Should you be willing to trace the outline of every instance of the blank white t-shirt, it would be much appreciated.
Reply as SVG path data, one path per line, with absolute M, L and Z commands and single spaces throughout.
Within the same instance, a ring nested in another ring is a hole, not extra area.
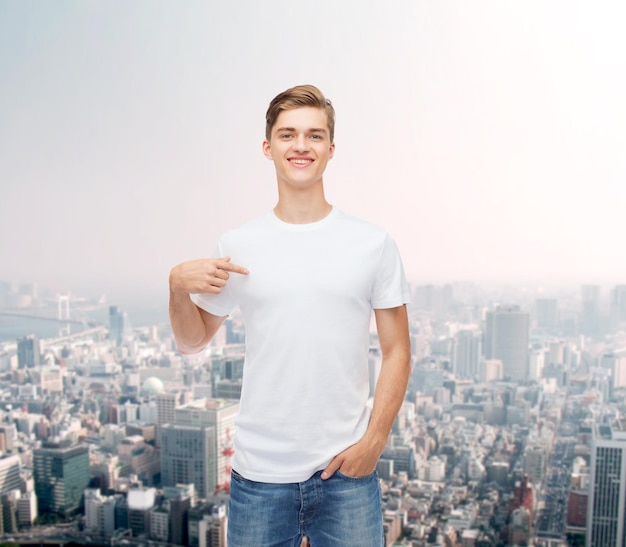
M 214 253 L 215 257 L 231 256 L 231 262 L 249 268 L 248 276 L 231 273 L 227 286 L 219 295 L 206 294 L 192 295 L 193 302 L 214 315 L 225 316 L 240 308 L 245 322 L 246 348 L 241 399 L 234 445 L 233 469 L 250 480 L 275 483 L 301 482 L 326 466 L 334 456 L 359 440 L 365 432 L 370 414 L 367 404 L 369 392 L 368 360 L 371 309 L 393 308 L 410 302 L 409 292 L 402 263 L 395 243 L 383 229 L 334 209 L 321 221 L 308 224 L 289 224 L 278 219 L 272 212 L 223 235 Z

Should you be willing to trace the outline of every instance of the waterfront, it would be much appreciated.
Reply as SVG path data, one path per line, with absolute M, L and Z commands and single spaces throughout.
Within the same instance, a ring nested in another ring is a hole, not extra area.
M 42 307 L 18 309 L 0 309 L 0 343 L 7 342 L 14 342 L 17 338 L 31 334 L 35 335 L 40 339 L 53 338 L 58 336 L 61 323 L 56 320 L 58 308 L 50 306 Z M 138 302 L 119 307 L 126 313 L 131 327 L 142 327 L 156 325 L 161 326 L 168 323 L 167 302 L 161 304 L 152 302 L 145 303 Z M 94 324 L 108 326 L 108 320 L 109 304 L 104 304 L 97 306 L 70 308 L 70 333 L 77 333 Z

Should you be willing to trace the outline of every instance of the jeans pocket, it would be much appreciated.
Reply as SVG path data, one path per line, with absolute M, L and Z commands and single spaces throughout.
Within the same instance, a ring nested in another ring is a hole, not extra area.
M 346 480 L 355 481 L 363 481 L 369 479 L 374 475 L 376 474 L 376 470 L 366 475 L 360 476 L 351 476 L 344 473 L 339 470 L 338 470 L 334 473 L 336 474 L 340 477 Z

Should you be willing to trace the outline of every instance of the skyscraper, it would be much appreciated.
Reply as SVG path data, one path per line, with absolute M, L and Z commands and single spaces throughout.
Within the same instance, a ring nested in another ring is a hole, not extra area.
M 597 335 L 600 331 L 600 286 L 596 285 L 583 285 L 581 288 L 581 332 L 586 335 Z
M 223 488 L 229 486 L 231 470 L 230 463 L 234 453 L 233 446 L 233 439 L 235 431 L 235 420 L 239 410 L 239 401 L 220 399 L 200 399 L 175 409 L 175 419 L 174 423 L 184 425 L 196 424 L 215 428 L 215 456 L 214 463 L 217 486 Z M 186 484 L 192 481 L 178 481 Z
M 610 297 L 610 311 L 611 327 L 617 327 L 622 323 L 626 322 L 626 285 L 618 285 L 613 288 Z
M 109 306 L 109 335 L 111 340 L 114 340 L 117 346 L 121 345 L 123 340 L 126 326 L 125 313 L 117 306 Z
M 465 378 L 478 379 L 481 350 L 481 339 L 479 333 L 469 330 L 461 330 L 456 334 L 453 347 L 452 363 L 455 375 L 460 378 Z
M 196 425 L 164 424 L 161 431 L 161 476 L 163 486 L 174 486 L 181 483 L 194 483 L 199 496 L 205 498 L 213 493 L 217 485 L 215 468 L 216 454 L 215 428 L 207 425 Z
M 556 328 L 558 321 L 558 303 L 556 299 L 540 298 L 535 300 L 535 316 L 537 328 L 548 331 Z
M 35 491 L 39 501 L 39 513 L 49 512 L 69 516 L 82 506 L 84 491 L 87 487 L 90 479 L 88 446 L 84 445 L 71 445 L 70 441 L 63 441 L 59 443 L 43 443 L 42 448 L 33 450 L 33 462 L 35 485 Z
M 484 345 L 484 352 L 486 360 L 497 359 L 502 361 L 504 377 L 513 380 L 524 380 L 528 378 L 529 330 L 529 314 L 521 310 L 520 306 L 498 306 L 495 310 L 487 312 Z
M 605 424 L 594 424 L 591 458 L 591 477 L 587 521 L 586 547 L 610 547 L 626 545 L 625 527 L 626 519 L 626 420 L 617 420 L 609 425 Z
M 18 367 L 19 369 L 38 367 L 41 361 L 41 355 L 40 342 L 37 336 L 32 334 L 17 339 L 17 345 Z

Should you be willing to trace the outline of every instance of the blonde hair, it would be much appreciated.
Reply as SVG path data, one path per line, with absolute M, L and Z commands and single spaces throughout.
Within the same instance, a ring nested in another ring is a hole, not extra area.
M 326 114 L 329 131 L 330 143 L 334 142 L 335 111 L 330 100 L 326 98 L 318 88 L 312 85 L 300 85 L 291 88 L 279 94 L 271 101 L 266 113 L 266 138 L 269 142 L 271 135 L 271 131 L 278 117 L 282 111 L 295 109 L 301 107 L 311 107 L 323 109 Z

